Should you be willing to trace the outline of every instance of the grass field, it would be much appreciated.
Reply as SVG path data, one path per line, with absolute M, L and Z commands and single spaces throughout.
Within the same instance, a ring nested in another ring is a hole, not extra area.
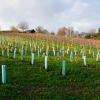
M 0 47 L 1 47 L 0 52 L 2 51 L 2 48 L 4 48 L 5 52 L 3 57 L 1 52 L 0 55 L 0 65 L 6 64 L 7 66 L 7 82 L 6 84 L 2 84 L 2 78 L 0 77 L 0 100 L 100 100 L 100 59 L 96 63 L 96 56 L 97 48 L 93 47 L 90 48 L 92 48 L 91 50 L 95 52 L 94 58 L 93 59 L 91 55 L 87 54 L 87 63 L 86 67 L 83 63 L 82 57 L 80 53 L 78 53 L 76 57 L 75 55 L 74 58 L 73 62 L 70 62 L 70 58 L 69 60 L 70 55 L 65 53 L 64 57 L 60 56 L 54 56 L 52 50 L 52 44 L 56 48 L 55 46 L 56 42 L 53 42 L 53 44 L 49 41 L 37 40 L 36 43 L 38 49 L 38 46 L 41 47 L 44 45 L 44 48 L 49 45 L 50 48 L 48 58 L 48 68 L 49 69 L 45 70 L 44 59 L 44 57 L 42 57 L 43 53 L 42 52 L 39 59 L 38 56 L 38 51 L 34 52 L 35 56 L 34 64 L 32 66 L 31 61 L 31 55 L 30 50 L 28 44 L 27 47 L 27 53 L 24 60 L 22 61 L 21 61 L 19 52 L 21 48 L 21 47 L 25 40 L 30 41 L 30 39 L 28 38 L 24 40 L 17 37 L 15 42 L 14 39 L 16 37 L 12 38 L 9 36 L 7 36 L 7 41 L 3 43 Z M 64 78 L 61 73 L 62 65 L 62 61 L 65 60 L 66 62 L 66 75 Z M 13 59 L 13 50 L 15 47 L 14 45 L 17 43 L 21 44 L 16 46 L 20 47 L 19 48 L 15 59 Z M 77 44 L 71 44 L 74 46 L 69 48 L 73 49 L 75 46 L 79 52 L 81 48 L 82 47 Z M 9 56 L 8 58 L 6 54 L 7 48 L 11 49 L 11 53 L 10 51 Z M 64 48 L 67 48 L 70 43 L 64 43 Z M 62 45 L 61 41 L 60 43 L 59 41 L 59 50 Z M 2 70 L 0 66 L 0 69 L 0 76 L 2 75 Z M 89 46 L 86 46 L 86 50 L 88 53 Z M 31 43 L 35 42 L 31 40 Z M 13 48 L 9 47 L 12 45 Z M 42 42 L 42 43 L 39 42 L 43 41 Z M 74 59 L 78 58 L 77 59 L 77 60 Z M 8 45 L 11 44 L 10 46 Z M 43 51 L 46 52 L 45 50 Z

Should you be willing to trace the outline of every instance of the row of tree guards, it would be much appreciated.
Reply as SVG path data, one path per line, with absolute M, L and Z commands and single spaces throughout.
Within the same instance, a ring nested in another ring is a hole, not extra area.
M 2 65 L 2 83 L 5 84 L 6 82 L 6 78 L 7 74 L 6 73 L 7 71 L 6 70 L 7 66 L 6 65 Z M 66 75 L 66 61 L 64 59 L 62 62 L 62 76 L 65 77 Z M 45 56 L 45 61 L 44 62 L 45 66 L 45 70 L 49 69 L 48 68 L 48 56 Z M 32 57 L 31 62 L 32 66 L 34 63 L 34 53 L 32 53 Z
M 62 62 L 62 76 L 65 77 L 66 75 L 66 61 L 64 59 Z M 45 70 L 49 69 L 48 68 L 48 55 L 45 55 L 45 59 L 44 62 L 45 66 Z M 33 66 L 34 62 L 34 53 L 32 53 L 31 63 Z
M 70 58 L 70 62 L 74 62 L 73 61 L 74 58 L 72 57 L 76 57 L 77 53 L 77 50 L 73 51 L 75 52 L 70 51 L 69 53 L 69 49 L 67 49 L 66 54 L 68 55 L 70 52 L 69 60 Z M 82 58 L 85 66 L 86 64 L 86 52 L 81 50 L 80 54 L 82 54 Z M 22 49 L 20 52 L 22 62 L 24 60 L 25 54 L 26 54 L 24 50 Z M 16 47 L 13 52 L 13 58 L 15 59 L 16 58 L 16 54 L 17 52 Z M 96 55 L 96 61 L 99 61 L 99 55 L 100 57 L 99 52 L 99 50 Z M 34 52 L 33 54 L 31 50 L 31 52 L 32 56 L 31 54 L 32 58 L 31 64 L 32 63 L 33 65 L 34 61 L 33 63 L 34 57 Z M 38 51 L 38 58 L 40 58 L 40 54 L 42 53 L 41 49 L 39 50 Z M 54 56 L 56 56 L 56 52 L 53 48 L 53 52 Z M 63 50 L 62 52 L 62 55 L 61 55 L 63 58 L 65 54 Z M 95 57 L 94 54 L 95 56 L 94 52 L 93 52 L 91 56 L 94 58 Z M 4 54 L 4 50 L 2 50 L 2 56 L 4 56 L 5 52 Z M 10 54 L 7 50 L 7 56 L 8 58 Z M 48 56 L 48 51 L 47 49 L 45 54 Z M 57 52 L 57 56 L 61 56 L 59 54 L 59 52 Z M 90 52 L 89 54 L 91 54 Z
M 3 84 L 6 83 L 6 65 L 2 65 L 2 82 Z M 46 71 L 48 68 L 48 50 L 47 48 L 46 53 L 42 54 L 44 55 L 44 67 Z M 63 58 L 62 63 L 62 69 L 61 73 L 64 78 L 66 75 L 66 62 Z M 84 50 L 82 53 L 82 49 L 80 53 L 82 54 L 82 56 L 83 62 L 85 66 L 87 65 L 86 58 L 86 53 Z M 35 52 L 34 54 L 31 50 L 31 64 L 34 65 L 35 59 Z M 23 48 L 21 51 L 21 61 L 25 60 L 24 59 L 25 54 Z M 74 52 L 70 51 L 70 54 L 69 58 L 71 63 L 72 63 L 74 58 L 73 57 L 73 53 Z M 15 60 L 16 57 L 17 49 L 15 48 L 13 52 L 13 57 Z M 99 61 L 99 50 L 98 53 L 96 55 L 96 61 Z M 38 48 L 38 58 L 40 58 L 40 53 L 42 52 L 40 48 L 40 51 Z M 53 47 L 53 51 L 54 57 L 56 54 L 56 52 L 54 48 Z M 74 55 L 76 56 L 77 55 L 77 51 L 75 48 Z M 64 57 L 64 51 L 62 51 L 62 57 Z M 69 54 L 69 49 L 67 49 L 66 53 Z M 2 57 L 4 55 L 4 51 L 2 51 Z M 92 56 L 94 57 L 94 51 Z M 89 54 L 91 54 L 90 51 L 89 49 Z
M 6 65 L 2 65 L 2 82 L 3 84 L 6 83 Z M 62 69 L 61 73 L 62 71 L 62 76 L 65 77 L 66 75 L 66 61 L 64 59 L 62 62 Z M 49 69 L 48 68 L 48 53 L 46 53 L 45 56 L 44 60 L 45 70 Z M 82 57 L 84 65 L 86 66 L 87 65 L 86 60 L 86 53 L 84 51 Z M 31 53 L 31 64 L 34 65 L 34 62 L 35 58 L 34 53 Z M 70 62 L 74 61 L 73 60 L 73 55 L 71 51 L 70 56 Z M 23 51 L 21 54 L 21 60 L 23 60 Z M 98 61 L 99 55 L 96 57 L 96 61 Z M 14 51 L 14 58 L 16 58 L 15 55 L 16 53 Z

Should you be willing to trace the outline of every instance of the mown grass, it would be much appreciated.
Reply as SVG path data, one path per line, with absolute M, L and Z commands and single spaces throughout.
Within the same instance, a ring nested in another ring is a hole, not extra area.
M 39 58 L 35 58 L 35 62 L 33 66 L 32 64 L 31 66 L 29 58 L 27 60 L 23 61 L 22 61 L 19 59 L 15 59 L 4 57 L 0 57 L 0 65 L 5 64 L 7 65 L 7 82 L 6 84 L 2 84 L 1 81 L 1 77 L 0 78 L 0 100 L 99 100 L 100 98 L 100 62 L 98 62 L 91 64 L 92 62 L 92 58 L 90 58 L 87 60 L 91 62 L 86 66 L 84 66 L 82 62 L 76 63 L 70 63 L 66 58 L 67 63 L 66 70 L 66 77 L 62 77 L 61 73 L 62 61 L 58 59 L 49 58 L 48 64 L 48 68 L 46 71 L 44 68 L 44 60 L 43 58 L 37 59 Z M 1 67 L 0 68 L 0 76 L 1 76 Z

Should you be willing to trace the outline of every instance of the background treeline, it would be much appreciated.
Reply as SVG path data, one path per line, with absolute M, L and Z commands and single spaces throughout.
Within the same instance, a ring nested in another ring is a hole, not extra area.
M 2 28 L 0 28 L 0 34 L 1 32 L 4 33 L 34 33 L 34 34 L 38 33 L 45 34 L 50 35 L 48 34 L 55 35 L 63 36 L 70 37 L 76 37 L 87 38 L 90 39 L 88 38 L 100 39 L 100 29 L 99 27 L 96 31 L 96 29 L 92 29 L 88 32 L 82 32 L 76 31 L 73 27 L 69 26 L 71 27 L 67 27 L 63 26 L 59 28 L 58 29 L 55 33 L 54 31 L 50 32 L 45 28 L 42 26 L 38 26 L 35 28 L 30 28 L 29 24 L 27 22 L 23 21 L 23 22 L 18 23 L 18 25 L 14 26 L 12 26 L 8 29 L 10 30 L 2 30 Z

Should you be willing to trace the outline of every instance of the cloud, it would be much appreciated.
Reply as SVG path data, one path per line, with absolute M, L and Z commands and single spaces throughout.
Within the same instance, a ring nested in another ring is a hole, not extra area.
M 99 6 L 100 2 L 99 0 L 95 0 L 95 2 L 90 0 L 54 0 L 9 0 L 3 0 L 1 1 L 0 10 L 0 26 L 3 28 L 8 28 L 12 25 L 16 25 L 20 22 L 23 21 L 27 21 L 30 25 L 30 27 L 36 27 L 39 25 L 41 25 L 48 29 L 50 31 L 54 30 L 55 32 L 59 27 L 64 26 L 74 26 L 75 28 L 76 29 L 82 31 L 87 31 L 93 27 L 95 27 L 99 26 L 100 21 L 99 17 L 100 18 L 99 10 L 100 8 Z
M 71 9 L 72 14 L 73 13 L 77 13 L 80 14 L 84 12 L 84 10 L 85 12 L 89 5 L 87 4 L 89 3 L 83 2 L 83 3 L 79 1 L 75 2 L 75 3 Z
M 77 30 L 81 30 L 83 27 L 83 30 L 87 30 L 93 27 L 92 23 L 89 22 L 85 20 L 81 20 L 78 22 L 79 21 L 73 22 L 72 21 L 72 26 Z

